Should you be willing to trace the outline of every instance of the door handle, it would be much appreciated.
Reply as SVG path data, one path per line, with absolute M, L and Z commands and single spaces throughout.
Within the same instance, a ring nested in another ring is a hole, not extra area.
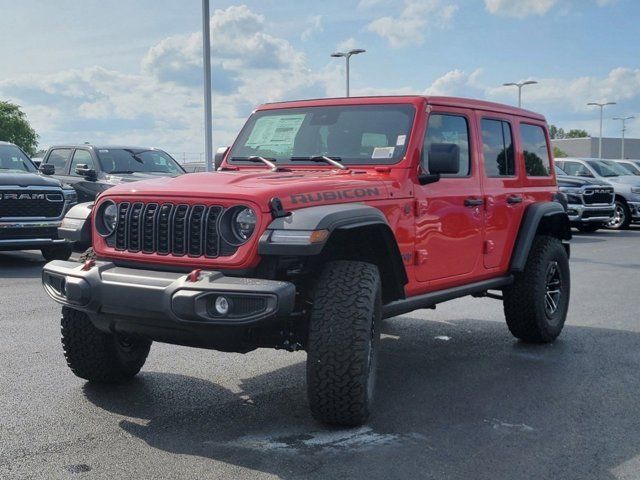
M 518 204 L 523 202 L 523 197 L 517 195 L 513 195 L 506 198 L 508 199 L 506 200 L 508 204 Z
M 483 200 L 485 199 L 473 197 L 469 197 L 464 200 L 464 205 L 468 207 L 475 207 L 479 206 L 484 205 L 485 201 Z

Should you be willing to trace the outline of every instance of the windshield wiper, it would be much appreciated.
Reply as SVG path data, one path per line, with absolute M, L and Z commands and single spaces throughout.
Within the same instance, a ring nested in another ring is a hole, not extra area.
M 258 163 L 262 162 L 270 168 L 272 172 L 278 172 L 278 166 L 274 163 L 276 159 L 261 157 L 263 156 L 251 156 L 249 157 L 233 157 L 229 160 L 234 161 L 247 161 L 251 162 Z
M 107 173 L 112 174 L 131 174 L 136 173 L 136 172 L 129 170 L 115 170 Z
M 131 154 L 134 159 L 138 162 L 144 165 L 144 161 L 137 155 L 139 155 L 146 152 L 152 151 L 154 151 L 149 149 L 145 150 L 135 151 L 134 150 L 125 148 L 123 150 Z
M 348 170 L 348 167 L 341 163 L 340 163 L 342 159 L 339 157 L 330 157 L 322 155 L 315 155 L 317 156 L 305 157 L 291 157 L 290 161 L 302 161 L 323 162 L 328 163 L 342 170 Z

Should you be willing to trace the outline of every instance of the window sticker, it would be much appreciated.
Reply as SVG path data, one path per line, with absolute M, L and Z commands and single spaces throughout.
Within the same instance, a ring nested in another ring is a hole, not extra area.
M 255 124 L 249 138 L 245 144 L 247 147 L 277 150 L 280 147 L 289 147 L 293 145 L 296 136 L 306 116 L 305 114 L 299 114 L 297 115 L 292 115 L 266 116 L 258 119 Z
M 398 135 L 397 139 L 396 146 L 404 146 L 404 145 L 406 141 L 406 135 Z
M 388 159 L 393 158 L 395 147 L 375 147 L 372 154 L 372 159 Z

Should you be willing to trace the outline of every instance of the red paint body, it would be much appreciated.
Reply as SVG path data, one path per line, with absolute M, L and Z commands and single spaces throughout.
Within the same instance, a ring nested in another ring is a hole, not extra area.
M 287 166 L 287 171 L 271 172 L 262 164 L 234 165 L 234 170 L 215 173 L 200 173 L 120 185 L 108 190 L 97 203 L 107 198 L 117 201 L 168 201 L 181 203 L 229 206 L 240 203 L 250 206 L 258 213 L 258 225 L 252 239 L 232 256 L 212 259 L 123 252 L 110 248 L 94 229 L 93 240 L 95 251 L 101 258 L 130 260 L 142 264 L 157 264 L 206 269 L 244 269 L 254 267 L 261 261 L 257 253 L 258 239 L 271 220 L 268 203 L 275 195 L 281 199 L 286 210 L 329 204 L 360 201 L 382 210 L 394 233 L 403 257 L 409 281 L 405 288 L 407 297 L 431 291 L 499 276 L 507 272 L 512 251 L 524 211 L 531 203 L 550 200 L 557 190 L 554 170 L 549 177 L 526 177 L 519 128 L 520 122 L 543 127 L 549 156 L 552 161 L 545 118 L 532 112 L 493 103 L 458 98 L 407 96 L 315 100 L 265 105 L 258 110 L 335 105 L 409 104 L 415 106 L 416 114 L 404 159 L 393 165 L 357 165 L 344 172 L 326 164 Z M 464 116 L 469 124 L 471 174 L 464 178 L 443 178 L 437 182 L 422 186 L 418 181 L 423 143 L 429 114 L 450 113 Z M 490 178 L 485 174 L 480 123 L 482 118 L 510 121 L 515 149 L 516 175 L 508 178 Z M 464 205 L 464 200 L 471 197 L 484 200 L 484 204 L 473 208 Z M 512 195 L 522 196 L 522 203 L 510 204 L 505 200 Z M 367 192 L 366 199 L 356 197 L 363 190 Z

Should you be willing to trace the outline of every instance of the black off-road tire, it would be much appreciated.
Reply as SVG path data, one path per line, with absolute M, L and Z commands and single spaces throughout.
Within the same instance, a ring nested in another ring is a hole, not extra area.
M 89 260 L 97 260 L 97 257 L 93 248 L 89 247 L 88 249 L 84 251 L 79 258 L 79 263 L 84 263 Z
M 598 223 L 591 223 L 587 224 L 582 224 L 577 226 L 577 228 L 580 232 L 587 233 L 593 233 L 600 229 L 601 228 L 603 228 L 603 225 Z
M 46 261 L 59 260 L 68 260 L 73 252 L 72 246 L 70 244 L 64 243 L 66 244 L 48 246 L 41 249 L 41 253 Z
M 146 361 L 152 341 L 144 339 L 125 337 L 103 332 L 95 327 L 85 313 L 63 306 L 61 324 L 62 341 L 65 357 L 68 365 L 75 375 L 92 382 L 103 383 L 121 383 L 133 378 L 140 370 Z
M 559 239 L 550 236 L 538 235 L 534 241 L 524 271 L 516 274 L 514 283 L 504 289 L 504 310 L 508 328 L 515 337 L 525 342 L 536 343 L 549 343 L 554 341 L 562 331 L 565 322 L 569 304 L 570 294 L 570 272 L 567 252 Z M 559 274 L 560 282 L 557 289 L 561 292 L 557 302 L 557 309 L 552 314 L 547 307 L 547 293 L 556 289 L 553 285 L 556 281 L 551 281 L 551 290 L 547 290 L 549 275 L 554 265 Z
M 381 281 L 378 269 L 375 265 L 356 261 L 334 261 L 326 264 L 311 294 L 312 305 L 309 323 L 307 371 L 307 388 L 310 407 L 313 417 L 323 423 L 344 426 L 358 426 L 366 422 L 371 412 L 380 339 L 381 313 Z

